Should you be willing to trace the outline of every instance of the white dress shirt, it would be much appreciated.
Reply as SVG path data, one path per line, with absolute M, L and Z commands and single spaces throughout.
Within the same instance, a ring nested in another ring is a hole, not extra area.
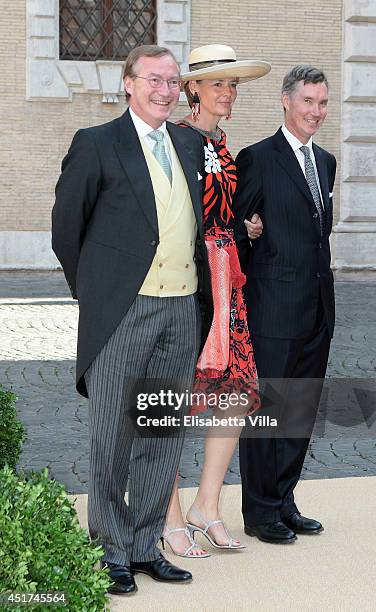
M 304 175 L 305 177 L 305 162 L 304 153 L 300 149 L 301 146 L 305 146 L 308 147 L 310 153 L 310 157 L 314 167 L 315 175 L 320 195 L 322 205 L 324 209 L 324 207 L 319 177 L 317 169 L 316 162 L 313 150 L 312 141 L 312 136 L 309 140 L 305 145 L 288 130 L 284 123 L 281 128 L 283 134 L 293 150 L 295 154 Z
M 137 115 L 134 112 L 130 107 L 129 112 L 140 140 L 142 139 L 145 144 L 149 147 L 152 152 L 156 144 L 155 140 L 147 135 L 151 132 L 155 129 L 149 125 L 145 122 Z M 172 164 L 171 155 L 170 151 L 170 147 L 172 146 L 165 122 L 163 122 L 161 126 L 158 127 L 158 130 L 164 134 L 164 141 L 166 153 L 171 166 Z

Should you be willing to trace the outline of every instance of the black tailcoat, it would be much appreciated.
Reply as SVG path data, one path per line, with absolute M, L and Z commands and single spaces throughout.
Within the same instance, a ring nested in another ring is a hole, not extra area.
M 52 212 L 53 249 L 60 261 L 73 296 L 78 299 L 80 307 L 77 360 L 77 390 L 86 397 L 87 392 L 83 375 L 122 319 L 137 296 L 154 258 L 159 241 L 157 214 L 152 183 L 139 139 L 130 114 L 127 110 L 121 117 L 103 125 L 80 130 L 75 134 L 70 148 L 62 164 L 62 172 L 56 187 L 56 201 Z M 202 190 L 198 177 L 203 155 L 201 138 L 191 130 L 186 130 L 168 122 L 167 128 L 184 172 L 190 193 L 198 227 L 196 253 L 199 281 L 199 295 L 203 313 L 203 341 L 211 325 L 212 307 L 210 276 L 203 234 L 202 213 Z

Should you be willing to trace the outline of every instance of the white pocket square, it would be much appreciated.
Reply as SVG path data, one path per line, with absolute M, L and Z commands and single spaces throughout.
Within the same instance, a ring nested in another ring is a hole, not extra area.
M 333 192 L 329 192 L 329 197 L 330 199 L 333 195 Z
M 199 172 L 197 172 L 197 177 L 198 181 L 202 180 L 202 178 L 203 178 Z

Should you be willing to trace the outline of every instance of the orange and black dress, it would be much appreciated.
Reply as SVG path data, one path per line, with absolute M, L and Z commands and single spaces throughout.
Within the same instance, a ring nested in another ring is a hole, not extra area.
M 210 394 L 247 392 L 249 400 L 249 412 L 256 410 L 260 404 L 258 393 L 257 373 L 247 321 L 247 314 L 242 288 L 246 281 L 246 276 L 241 272 L 237 249 L 234 239 L 234 214 L 232 208 L 232 201 L 236 186 L 236 167 L 233 159 L 226 146 L 226 134 L 219 128 L 216 134 L 205 132 L 182 120 L 179 125 L 193 129 L 201 133 L 205 155 L 205 165 L 201 172 L 203 179 L 203 222 L 211 276 L 214 310 L 213 322 L 205 345 L 199 357 L 195 375 L 195 391 Z M 191 413 L 195 414 L 206 410 L 207 404 L 201 400 L 192 407 Z

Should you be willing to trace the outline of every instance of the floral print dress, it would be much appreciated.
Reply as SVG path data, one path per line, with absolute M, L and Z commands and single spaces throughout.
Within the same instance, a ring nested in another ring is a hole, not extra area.
M 206 134 L 197 128 L 202 137 L 205 154 L 205 166 L 203 170 L 203 218 L 205 237 L 210 267 L 214 308 L 214 319 L 206 343 L 199 358 L 195 375 L 195 391 L 208 393 L 236 393 L 247 392 L 249 400 L 249 414 L 261 406 L 258 393 L 257 373 L 247 320 L 247 313 L 242 288 L 246 281 L 246 276 L 241 272 L 237 249 L 234 239 L 234 215 L 232 207 L 232 201 L 236 186 L 236 167 L 233 159 L 226 146 L 226 134 L 218 129 L 216 134 Z M 191 414 L 202 412 L 208 407 L 203 400 L 192 407 Z M 184 121 L 179 124 L 197 129 Z

